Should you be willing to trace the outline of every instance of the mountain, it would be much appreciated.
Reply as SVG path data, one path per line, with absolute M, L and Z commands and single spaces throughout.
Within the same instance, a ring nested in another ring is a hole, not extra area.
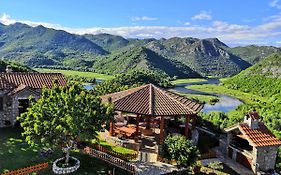
M 201 39 L 188 37 L 184 38 L 175 37 L 168 39 L 157 39 L 151 38 L 147 39 L 125 38 L 119 36 L 107 34 L 88 35 L 76 35 L 60 30 L 56 30 L 48 28 L 42 26 L 32 27 L 25 24 L 17 23 L 10 25 L 4 25 L 0 23 L 0 59 L 14 61 L 33 67 L 46 67 L 94 70 L 102 72 L 115 73 L 123 72 L 127 70 L 142 68 L 153 68 L 172 76 L 182 76 L 185 74 L 192 75 L 191 69 L 203 76 L 208 76 L 225 77 L 234 75 L 238 73 L 272 53 L 280 52 L 280 48 L 265 46 L 248 46 L 231 48 L 216 38 Z M 131 68 L 125 66 L 135 66 Z M 172 66 L 170 71 L 169 66 Z
M 124 73 L 129 71 L 138 70 L 142 70 L 146 71 L 147 70 L 159 72 L 166 74 L 171 77 L 175 76 L 180 78 L 189 77 L 202 77 L 198 73 L 194 71 L 187 66 L 176 61 L 170 60 L 166 58 L 159 55 L 151 50 L 141 46 L 138 47 L 134 46 L 132 47 L 127 47 L 122 49 L 121 51 L 115 52 L 108 56 L 97 59 L 93 67 L 93 69 L 97 72 L 112 74 L 117 74 Z
M 227 50 L 228 46 L 223 43 L 215 38 L 206 39 L 188 38 L 181 38 L 175 37 L 168 39 L 162 39 L 150 42 L 151 43 L 146 44 L 146 47 L 154 51 L 160 55 L 164 57 L 179 61 L 188 66 L 199 73 L 205 76 L 216 76 L 221 77 L 234 75 L 252 65 L 246 61 L 228 51 Z
M 103 48 L 109 52 L 111 52 L 115 50 L 117 50 L 126 46 L 129 44 L 129 41 L 126 39 L 120 36 L 112 35 L 103 33 L 103 34 L 92 35 L 88 34 L 87 34 L 83 36 L 88 39 L 94 43 L 95 43 Z
M 233 89 L 237 89 L 245 92 L 249 92 L 265 97 L 275 98 L 277 96 L 281 103 L 281 54 L 273 54 L 249 68 L 243 71 L 237 75 L 225 81 L 224 84 L 228 87 Z
M 246 46 L 242 47 L 242 46 L 232 48 L 228 48 L 226 49 L 235 55 L 240 57 L 252 64 L 254 64 L 262 60 L 268 56 L 273 53 L 281 53 L 281 49 L 276 47 L 270 46 L 266 46 L 248 45 L 250 46 Z
M 82 36 L 71 34 L 61 30 L 56 30 L 43 27 L 44 26 L 31 27 L 27 25 L 19 23 L 16 23 L 8 26 L 2 25 L 0 27 L 0 58 L 7 60 L 15 60 L 30 66 L 47 65 L 60 65 L 63 60 L 68 59 L 74 59 L 93 60 L 98 55 L 105 55 L 109 53 L 101 47 Z

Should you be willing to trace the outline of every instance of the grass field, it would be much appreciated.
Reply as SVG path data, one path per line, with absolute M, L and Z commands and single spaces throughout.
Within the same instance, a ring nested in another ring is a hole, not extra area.
M 268 99 L 266 98 L 255 95 L 248 93 L 246 93 L 236 90 L 229 89 L 223 86 L 217 85 L 211 85 L 208 84 L 204 85 L 196 85 L 188 86 L 187 88 L 189 89 L 201 91 L 211 93 L 224 94 L 232 96 L 236 98 L 237 98 L 245 103 L 249 104 L 253 104 L 257 102 L 258 101 L 264 102 L 268 102 Z
M 186 97 L 189 98 L 193 99 L 202 103 L 207 103 L 212 104 L 214 100 L 215 101 L 218 101 L 219 99 L 219 98 L 214 96 L 208 95 L 192 94 L 188 94 L 182 93 L 175 91 L 171 91 L 173 92 Z
M 50 73 L 61 73 L 65 75 L 66 76 L 76 76 L 88 78 L 93 78 L 106 80 L 114 78 L 114 76 L 110 75 L 102 74 L 91 72 L 86 72 L 70 70 L 51 69 L 46 69 L 36 68 L 35 70 L 39 72 Z
M 176 84 L 183 83 L 187 83 L 200 82 L 204 82 L 208 80 L 201 78 L 189 78 L 187 79 L 177 79 L 173 81 L 172 80 L 172 84 L 174 84 L 175 85 Z
M 14 170 L 37 164 L 39 163 L 48 162 L 50 163 L 48 169 L 39 172 L 36 174 L 49 175 L 54 175 L 51 169 L 52 165 L 52 161 L 63 156 L 63 153 L 59 150 L 55 150 L 51 156 L 47 157 L 40 157 L 38 152 L 42 149 L 39 147 L 31 147 L 25 142 L 20 134 L 20 130 L 13 128 L 1 128 L 0 131 L 0 173 L 9 170 Z M 127 172 L 113 166 L 108 163 L 79 152 L 74 152 L 70 154 L 77 158 L 81 161 L 81 166 L 78 171 L 72 174 L 79 175 L 87 175 L 91 174 L 100 175 L 107 175 L 108 170 L 116 169 L 116 174 L 120 175 L 124 175 L 131 174 Z

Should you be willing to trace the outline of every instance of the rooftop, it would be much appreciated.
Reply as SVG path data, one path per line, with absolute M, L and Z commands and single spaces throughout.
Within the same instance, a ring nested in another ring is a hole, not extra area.
M 194 114 L 198 112 L 203 108 L 202 104 L 195 102 L 187 98 L 163 89 L 156 86 L 152 84 L 148 84 L 139 87 L 111 94 L 105 95 L 101 97 L 103 102 L 108 102 L 108 99 L 111 98 L 116 110 L 124 112 L 128 112 L 142 115 L 153 116 L 174 116 L 179 115 Z
M 36 89 L 41 89 L 45 86 L 49 88 L 51 88 L 54 80 L 58 80 L 58 84 L 61 86 L 66 86 L 67 82 L 65 78 L 62 74 L 58 73 L 47 73 L 27 72 L 12 72 L 10 73 L 0 73 L 0 89 L 12 89 L 16 88 L 21 85 L 23 85 Z

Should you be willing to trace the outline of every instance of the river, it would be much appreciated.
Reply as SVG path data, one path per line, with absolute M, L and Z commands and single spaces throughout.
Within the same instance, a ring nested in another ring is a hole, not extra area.
M 228 112 L 237 108 L 239 105 L 243 103 L 243 102 L 238 99 L 237 98 L 222 94 L 208 93 L 200 91 L 188 89 L 184 87 L 187 87 L 193 85 L 214 84 L 219 84 L 220 82 L 219 80 L 214 78 L 209 78 L 211 79 L 207 79 L 207 81 L 202 82 L 182 83 L 176 84 L 176 86 L 170 90 L 181 92 L 180 93 L 190 94 L 207 95 L 215 96 L 219 98 L 219 100 L 217 103 L 213 104 L 205 104 L 203 110 L 202 108 L 202 112 L 208 112 L 215 111 Z

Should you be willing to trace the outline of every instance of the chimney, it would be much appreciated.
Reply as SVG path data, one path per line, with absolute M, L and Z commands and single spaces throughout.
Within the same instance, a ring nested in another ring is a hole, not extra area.
M 244 119 L 244 123 L 248 124 L 249 128 L 253 129 L 257 129 L 259 128 L 259 124 L 260 118 L 258 113 L 254 111 L 252 112 L 250 112 L 246 114 Z
M 11 73 L 12 71 L 12 67 L 9 65 L 7 65 L 6 68 L 6 73 Z

